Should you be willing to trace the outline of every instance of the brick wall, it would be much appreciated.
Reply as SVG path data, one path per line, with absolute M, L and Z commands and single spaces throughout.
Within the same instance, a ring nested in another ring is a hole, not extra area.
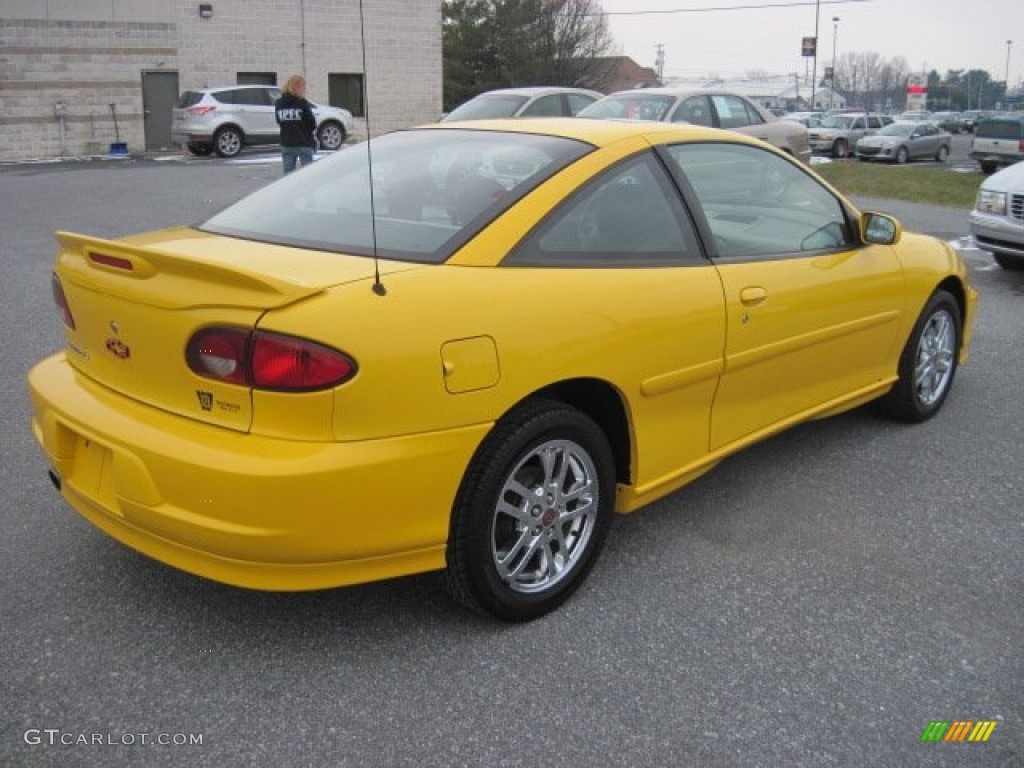
M 145 149 L 142 98 L 143 71 L 177 71 L 180 92 L 208 85 L 235 85 L 237 72 L 275 72 L 280 85 L 290 74 L 306 72 L 311 99 L 327 102 L 328 73 L 363 73 L 363 53 L 360 43 L 359 0 L 211 0 L 213 18 L 201 19 L 196 1 L 188 0 L 0 0 L 0 160 L 105 152 L 116 136 L 109 104 L 115 103 L 121 139 L 133 153 Z M 434 120 L 440 116 L 442 86 L 440 0 L 363 0 L 366 35 L 366 78 L 372 131 L 376 133 Z M 66 105 L 64 148 L 54 104 Z M 365 122 L 358 120 L 356 134 L 365 136 Z

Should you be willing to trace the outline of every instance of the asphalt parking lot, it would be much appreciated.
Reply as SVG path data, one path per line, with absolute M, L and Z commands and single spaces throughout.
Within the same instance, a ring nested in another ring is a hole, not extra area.
M 55 494 L 30 434 L 24 371 L 61 345 L 49 284 L 55 229 L 113 236 L 195 220 L 281 175 L 276 154 L 244 153 L 242 162 L 183 158 L 26 165 L 1 168 L 0 315 L 6 335 L 0 374 L 9 396 L 3 400 L 0 608 L 0 764 L 15 766 L 665 766 L 809 766 L 1019 766 L 1024 764 L 1024 604 L 1020 394 L 1024 371 L 1024 277 L 1001 270 L 968 243 L 966 211 L 874 200 L 857 202 L 900 216 L 908 229 L 928 232 L 963 247 L 981 303 L 972 354 L 939 417 L 915 428 L 893 423 L 866 408 L 794 429 L 733 457 L 693 484 L 634 515 L 618 519 L 601 560 L 580 592 L 560 610 L 531 624 L 508 627 L 466 613 L 447 600 L 433 575 L 301 595 L 237 590 L 177 572 L 126 549 L 78 518 Z M 996 721 L 987 743 L 922 743 L 923 731 L 934 721 Z

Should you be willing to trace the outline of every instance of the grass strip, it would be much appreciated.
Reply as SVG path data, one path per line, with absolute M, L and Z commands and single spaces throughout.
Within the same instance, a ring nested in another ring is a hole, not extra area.
M 985 176 L 980 172 L 968 172 L 952 171 L 946 168 L 883 165 L 852 160 L 843 160 L 814 166 L 813 169 L 845 195 L 902 200 L 919 203 L 968 209 L 973 208 L 978 189 Z

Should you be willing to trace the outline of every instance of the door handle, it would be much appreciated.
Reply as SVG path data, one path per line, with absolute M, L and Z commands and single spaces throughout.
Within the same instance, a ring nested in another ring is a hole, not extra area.
M 758 305 L 767 299 L 767 292 L 763 287 L 757 286 L 748 286 L 740 290 L 740 301 L 745 305 L 749 306 Z

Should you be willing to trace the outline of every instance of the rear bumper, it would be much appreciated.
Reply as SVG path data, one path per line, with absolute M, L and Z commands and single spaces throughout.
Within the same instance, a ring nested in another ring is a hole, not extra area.
M 62 495 L 84 518 L 123 543 L 164 563 L 201 576 L 243 587 L 276 590 L 314 589 L 363 582 L 443 568 L 451 507 L 466 465 L 491 425 L 479 425 L 438 432 L 351 443 L 299 442 L 256 436 L 207 425 L 150 408 L 112 392 L 75 372 L 59 354 L 40 363 L 29 372 L 34 434 L 60 482 Z
M 195 143 L 198 144 L 212 144 L 212 134 L 209 132 L 200 132 L 172 129 L 171 134 L 171 143 L 186 145 Z

